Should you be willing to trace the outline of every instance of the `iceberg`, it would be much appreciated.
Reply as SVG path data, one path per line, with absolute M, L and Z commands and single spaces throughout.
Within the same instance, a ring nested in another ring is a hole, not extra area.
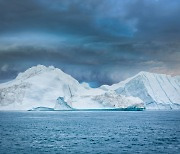
M 110 89 L 116 91 L 116 93 L 126 96 L 131 96 L 140 98 L 144 103 L 146 109 L 157 110 L 161 110 L 180 109 L 180 85 L 179 78 L 178 76 L 174 77 L 172 77 L 169 75 L 162 74 L 158 74 L 146 72 L 141 72 L 139 73 L 133 77 L 126 80 L 117 84 L 115 84 L 109 87 L 106 87 L 106 89 Z
M 65 110 L 104 109 L 145 109 L 156 109 L 160 110 L 165 109 L 180 109 L 180 76 L 172 77 L 167 75 L 144 72 L 142 72 L 126 80 L 110 86 L 104 85 L 98 88 L 92 88 L 86 83 L 81 84 L 75 79 L 71 76 L 65 73 L 61 70 L 52 66 L 47 67 L 42 65 L 38 65 L 28 69 L 24 72 L 19 74 L 14 80 L 4 83 L 0 84 L 0 110 Z

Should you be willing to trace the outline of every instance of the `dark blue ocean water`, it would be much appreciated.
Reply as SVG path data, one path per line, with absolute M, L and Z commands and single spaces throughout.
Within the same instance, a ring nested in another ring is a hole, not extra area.
M 68 112 L 59 112 L 0 112 L 0 154 L 9 153 L 50 153 L 83 153 L 103 153 L 101 154 L 110 153 L 173 153 L 175 154 L 180 153 L 180 112 L 170 111 L 161 111 L 125 112 L 119 111 L 115 112 L 111 111 L 98 111 L 94 112 L 86 111 L 76 112 L 78 111 Z

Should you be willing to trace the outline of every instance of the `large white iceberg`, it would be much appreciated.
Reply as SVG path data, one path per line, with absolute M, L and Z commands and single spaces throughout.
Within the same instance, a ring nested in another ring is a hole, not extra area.
M 84 84 L 80 84 L 79 82 L 69 75 L 65 73 L 59 69 L 52 66 L 46 67 L 42 65 L 38 65 L 27 70 L 23 73 L 20 73 L 15 79 L 11 81 L 6 83 L 0 84 L 0 110 L 30 110 L 32 109 L 37 110 L 52 109 L 59 110 L 82 109 L 95 109 L 124 107 L 124 105 L 113 105 L 117 103 L 117 98 L 115 97 L 105 105 L 102 99 L 107 95 L 105 91 L 99 88 L 91 88 Z M 126 106 L 134 104 L 134 101 L 128 101 L 131 100 L 127 97 L 122 98 L 124 99 L 119 100 L 119 104 L 123 103 L 126 98 L 128 103 Z M 118 96 L 120 94 L 114 94 Z
M 180 109 L 180 76 L 172 77 L 167 75 L 157 74 L 142 72 L 122 82 L 115 84 L 111 86 L 104 85 L 99 88 L 91 88 L 85 83 L 80 84 L 76 79 L 65 73 L 59 69 L 52 66 L 48 67 L 41 65 L 39 65 L 34 67 L 30 68 L 24 72 L 19 74 L 15 79 L 11 81 L 6 83 L 0 84 L 0 110 L 32 110 L 30 109 L 39 110 L 62 110 L 85 109 L 106 109 L 129 108 L 133 107 L 137 108 L 156 109 Z

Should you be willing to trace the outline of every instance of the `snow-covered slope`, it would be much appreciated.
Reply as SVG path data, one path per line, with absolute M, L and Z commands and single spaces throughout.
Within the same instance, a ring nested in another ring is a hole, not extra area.
M 135 107 L 135 106 L 140 108 L 144 108 L 144 105 L 142 100 L 136 97 L 126 96 L 125 96 L 118 94 L 114 91 L 110 91 L 108 92 L 102 93 L 102 94 L 90 95 L 90 93 L 85 93 L 85 95 L 80 95 L 72 98 L 71 103 L 73 108 L 84 109 L 86 109 L 88 105 L 88 110 L 89 109 L 107 109 L 120 108 Z M 74 103 L 77 102 L 79 103 Z
M 115 84 L 111 86 L 101 87 L 102 88 L 108 90 L 114 90 L 119 94 L 127 96 L 139 97 L 145 104 L 146 109 L 180 109 L 180 83 L 179 76 L 173 77 L 169 75 L 144 72 L 140 72 L 140 73 L 124 81 L 117 84 Z
M 70 98 L 77 93 L 78 89 L 81 88 L 79 82 L 70 76 L 66 74 L 59 69 L 52 67 L 46 67 L 41 65 L 37 65 L 39 66 L 33 67 L 24 72 L 19 74 L 16 79 L 10 82 L 6 83 L 0 85 L 0 101 L 1 109 L 29 109 L 32 107 L 44 106 L 46 107 L 53 108 L 57 98 L 59 97 L 63 97 L 66 101 Z
M 81 84 L 71 76 L 66 74 L 59 69 L 55 68 L 51 66 L 50 67 L 46 67 L 42 65 L 38 65 L 27 70 L 23 73 L 19 74 L 16 79 L 6 83 L 0 84 L 0 110 L 29 110 L 34 109 L 38 110 L 45 109 L 53 109 L 58 110 L 71 109 L 75 108 L 76 109 L 87 109 L 108 108 L 112 108 L 125 107 L 137 105 L 137 106 L 143 102 L 139 99 L 131 97 L 126 97 L 115 93 L 109 97 L 109 96 L 112 91 L 107 92 L 99 88 L 91 88 L 85 84 Z

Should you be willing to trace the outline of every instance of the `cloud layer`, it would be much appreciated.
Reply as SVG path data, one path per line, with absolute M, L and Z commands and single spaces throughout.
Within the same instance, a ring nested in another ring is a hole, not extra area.
M 125 0 L 73 0 L 69 1 L 65 0 L 54 0 L 53 3 L 49 0 L 13 0 L 0 0 L 0 80 L 3 81 L 14 78 L 18 73 L 34 65 L 40 64 L 49 65 L 53 65 L 60 68 L 64 71 L 70 74 L 81 82 L 97 82 L 98 85 L 105 84 L 111 84 L 120 81 L 141 71 L 148 71 L 176 75 L 180 74 L 180 20 L 178 20 L 180 12 L 180 0 Z

